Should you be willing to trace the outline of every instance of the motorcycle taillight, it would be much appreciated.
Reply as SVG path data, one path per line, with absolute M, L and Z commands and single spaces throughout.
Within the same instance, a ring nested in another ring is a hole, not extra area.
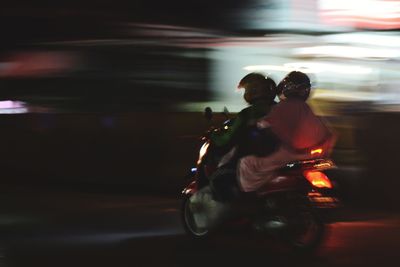
M 321 148 L 316 148 L 318 149 L 314 149 L 310 151 L 310 155 L 314 156 L 317 155 L 321 155 L 323 153 L 323 149 Z
M 306 170 L 308 171 L 304 171 L 304 175 L 309 182 L 314 186 L 318 188 L 329 188 L 329 189 L 333 188 L 332 184 L 328 177 L 322 172 L 313 170 Z

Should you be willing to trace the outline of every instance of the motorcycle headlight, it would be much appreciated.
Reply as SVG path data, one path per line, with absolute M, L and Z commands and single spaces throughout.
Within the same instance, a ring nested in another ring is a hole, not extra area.
M 200 164 L 204 156 L 207 152 L 208 148 L 210 144 L 209 142 L 205 142 L 202 146 L 199 153 L 199 158 L 197 162 L 197 164 Z

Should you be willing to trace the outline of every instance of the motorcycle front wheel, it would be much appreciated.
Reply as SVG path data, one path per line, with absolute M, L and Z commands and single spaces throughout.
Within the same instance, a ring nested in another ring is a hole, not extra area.
M 182 203 L 181 210 L 181 215 L 182 223 L 186 233 L 191 237 L 195 239 L 206 239 L 209 235 L 209 230 L 201 225 L 201 220 L 204 219 L 204 213 L 203 215 L 201 209 L 194 210 L 191 204 L 190 199 L 191 195 L 186 195 L 188 196 L 184 196 Z

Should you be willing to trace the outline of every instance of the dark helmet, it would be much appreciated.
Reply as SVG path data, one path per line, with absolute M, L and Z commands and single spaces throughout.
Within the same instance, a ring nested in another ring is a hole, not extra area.
M 279 95 L 283 94 L 287 98 L 297 98 L 301 99 L 305 101 L 309 96 L 311 88 L 311 84 L 310 80 L 308 76 L 302 72 L 298 71 L 292 71 L 278 84 L 277 89 L 277 94 Z
M 253 104 L 257 101 L 261 100 L 265 100 L 271 103 L 274 101 L 276 94 L 276 83 L 270 78 L 268 78 L 264 75 L 260 73 L 250 73 L 243 77 L 238 84 L 238 88 L 244 88 L 245 92 L 244 94 L 244 98 L 249 104 Z

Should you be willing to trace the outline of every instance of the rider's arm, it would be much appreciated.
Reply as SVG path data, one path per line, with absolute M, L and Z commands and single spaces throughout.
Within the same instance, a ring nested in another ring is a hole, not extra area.
M 214 144 L 219 147 L 221 147 L 230 144 L 236 137 L 242 128 L 243 126 L 244 128 L 245 121 L 241 113 L 239 113 L 237 117 L 235 119 L 232 125 L 222 131 L 212 132 L 211 135 L 211 139 Z

